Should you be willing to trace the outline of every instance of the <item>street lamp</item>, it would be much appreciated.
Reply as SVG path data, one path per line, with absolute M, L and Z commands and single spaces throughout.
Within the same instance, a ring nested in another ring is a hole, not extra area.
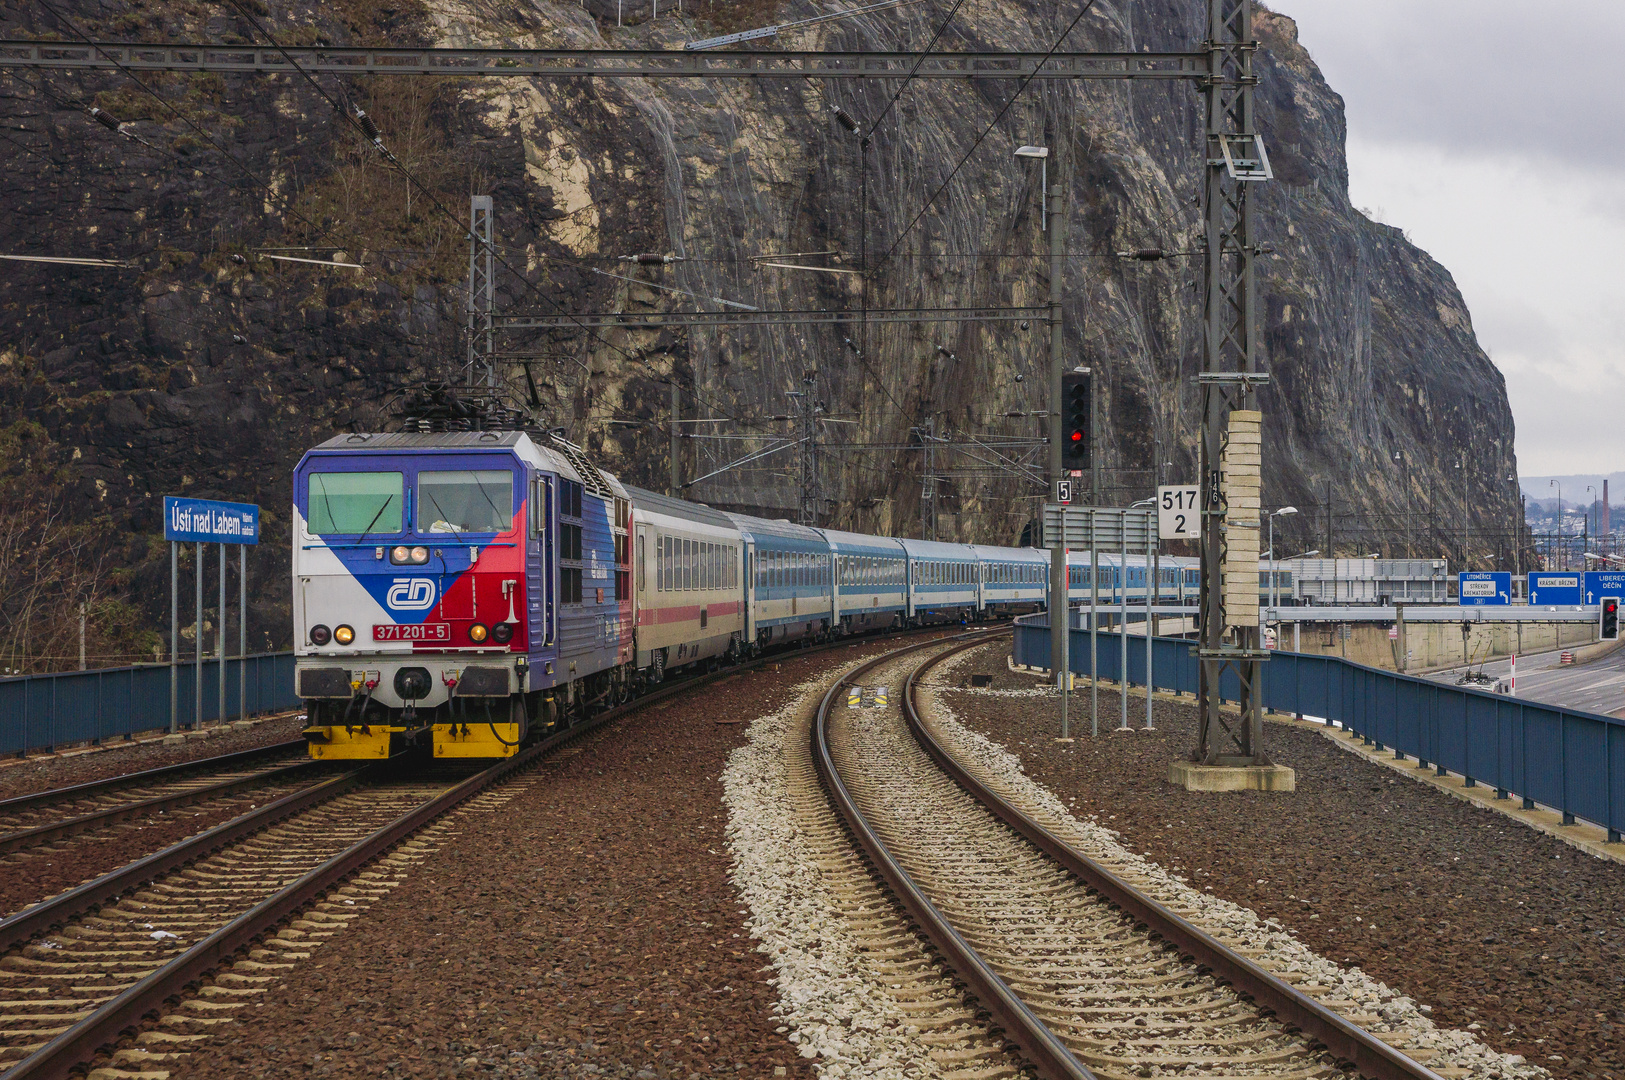
M 1295 506 L 1287 506 L 1268 513 L 1269 527 L 1269 549 L 1271 556 L 1271 609 L 1276 608 L 1278 604 L 1278 575 L 1275 564 L 1273 542 L 1273 524 L 1275 516 L 1286 516 L 1295 515 L 1299 512 Z
M 1411 511 L 1411 487 L 1407 470 L 1404 476 L 1404 483 L 1406 498 L 1405 525 L 1405 555 L 1407 559 L 1413 558 L 1413 547 L 1411 531 L 1412 516 Z M 1402 466 L 1407 463 L 1402 451 L 1396 449 L 1393 453 L 1393 460 Z
M 1582 519 L 1582 550 L 1589 545 L 1589 532 L 1592 521 L 1592 517 L 1595 513 L 1597 504 L 1595 487 L 1587 484 L 1586 489 L 1592 496 L 1588 502 L 1587 509 Z
M 1566 569 L 1566 554 L 1563 550 L 1563 501 L 1561 483 L 1554 479 L 1549 481 L 1549 486 L 1557 487 L 1558 495 L 1558 504 L 1556 520 L 1557 540 L 1559 555 L 1559 565 L 1556 569 Z
M 1468 473 L 1465 467 L 1466 457 L 1466 452 L 1461 450 L 1455 467 L 1461 471 L 1463 484 L 1462 493 L 1462 531 L 1461 570 L 1467 570 L 1469 558 L 1468 545 Z
M 1047 158 L 1049 154 L 1049 147 L 1043 146 L 1023 145 L 1015 150 L 1014 156 L 1039 159 L 1041 163 L 1041 182 L 1042 206 L 1047 206 L 1048 199 L 1047 192 Z M 1042 224 L 1043 219 L 1041 214 L 1041 228 L 1048 228 Z

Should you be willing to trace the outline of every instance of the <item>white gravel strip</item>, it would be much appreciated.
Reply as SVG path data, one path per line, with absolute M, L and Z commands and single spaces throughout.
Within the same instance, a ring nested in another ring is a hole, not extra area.
M 862 976 L 855 943 L 814 860 L 818 853 L 798 825 L 789 763 L 807 725 L 795 722 L 808 708 L 807 697 L 823 694 L 833 677 L 826 676 L 795 687 L 799 699 L 777 712 L 752 721 L 747 744 L 734 751 L 721 775 L 729 814 L 728 842 L 733 861 L 732 879 L 749 909 L 748 929 L 771 961 L 780 998 L 777 1010 L 804 1058 L 815 1058 L 819 1077 L 885 1080 L 941 1076 L 941 1072 L 917 1037 L 918 1031 L 882 988 Z
M 1440 1051 L 1426 1063 L 1432 1068 L 1449 1067 L 1470 1069 L 1472 1078 L 1526 1080 L 1548 1076 L 1545 1070 L 1527 1063 L 1520 1055 L 1503 1055 L 1482 1044 L 1470 1032 L 1438 1027 L 1425 1014 L 1430 1010 L 1354 967 L 1347 968 L 1317 955 L 1277 921 L 1261 919 L 1254 911 L 1191 887 L 1185 879 L 1126 849 L 1120 841 L 1121 834 L 1095 822 L 1076 819 L 1056 795 L 1024 774 L 1019 758 L 1003 747 L 960 723 L 941 693 L 927 687 L 932 705 L 931 719 L 943 736 L 953 741 L 963 760 L 981 767 L 980 772 L 1038 815 L 1041 822 L 1067 844 L 1115 871 L 1147 880 L 1150 894 L 1161 902 L 1196 911 L 1193 921 L 1231 946 L 1268 953 L 1272 969 L 1306 974 L 1308 986 L 1335 987 L 1337 992 L 1317 991 L 1314 996 L 1348 998 L 1362 1006 L 1362 1011 L 1381 1016 L 1380 1022 L 1363 1025 L 1375 1033 L 1403 1033 L 1402 1046 Z M 973 649 L 951 658 L 934 670 L 935 681 L 949 682 L 952 669 L 971 659 Z

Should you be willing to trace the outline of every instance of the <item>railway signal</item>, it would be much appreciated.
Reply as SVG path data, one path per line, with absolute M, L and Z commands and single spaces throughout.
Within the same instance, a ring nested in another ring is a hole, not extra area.
M 1091 374 L 1071 372 L 1062 374 L 1062 463 L 1065 468 L 1081 469 L 1089 467 L 1091 454 L 1090 407 L 1090 386 Z
M 1601 640 L 1619 640 L 1619 611 L 1620 599 L 1615 597 L 1606 597 L 1602 599 L 1600 619 L 1601 619 L 1600 636 Z

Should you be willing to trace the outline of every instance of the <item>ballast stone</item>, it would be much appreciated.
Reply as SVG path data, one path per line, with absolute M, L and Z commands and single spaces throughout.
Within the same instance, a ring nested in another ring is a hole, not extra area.
M 1265 791 L 1290 792 L 1295 791 L 1295 771 L 1280 765 L 1250 765 L 1246 766 L 1206 765 L 1185 761 L 1176 761 L 1170 767 L 1169 781 L 1193 792 Z

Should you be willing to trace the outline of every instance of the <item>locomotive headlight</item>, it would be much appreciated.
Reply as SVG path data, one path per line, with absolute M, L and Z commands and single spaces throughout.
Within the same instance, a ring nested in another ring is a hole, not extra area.
M 309 633 L 309 638 L 312 643 L 317 646 L 325 646 L 330 641 L 332 636 L 329 628 L 322 624 L 318 624 L 311 627 Z
M 413 564 L 426 564 L 429 559 L 429 552 L 427 548 L 422 546 L 416 546 L 411 549 L 410 557 Z
M 353 628 L 347 625 L 340 625 L 333 632 L 333 639 L 340 645 L 349 645 L 354 641 L 355 635 Z
M 508 623 L 499 623 L 492 628 L 491 634 L 494 641 L 500 644 L 506 644 L 513 638 L 514 632 L 514 624 Z
M 469 627 L 468 632 L 469 639 L 476 643 L 482 643 L 487 639 L 489 632 L 486 626 L 478 623 L 474 623 Z
M 409 563 L 411 556 L 410 549 L 405 546 L 396 546 L 391 549 L 390 556 L 391 562 L 397 565 L 405 564 Z

